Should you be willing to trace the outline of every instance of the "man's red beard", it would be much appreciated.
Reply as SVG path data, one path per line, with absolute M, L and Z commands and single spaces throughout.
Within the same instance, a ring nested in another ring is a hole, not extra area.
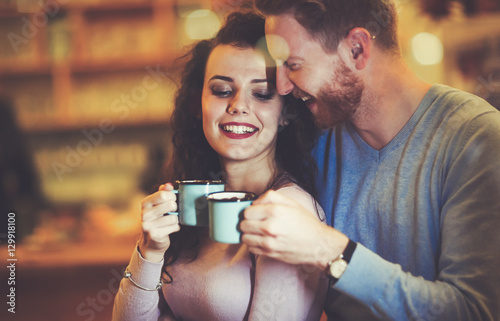
M 314 114 L 315 123 L 319 128 L 324 129 L 330 128 L 342 122 L 352 119 L 356 113 L 360 105 L 364 89 L 364 85 L 361 80 L 352 73 L 342 61 L 339 61 L 339 66 L 336 70 L 332 81 L 333 87 L 337 89 L 323 88 L 321 89 L 316 100 L 317 108 Z

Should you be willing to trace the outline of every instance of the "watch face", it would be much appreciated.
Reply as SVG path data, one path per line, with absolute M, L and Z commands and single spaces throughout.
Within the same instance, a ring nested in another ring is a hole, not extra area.
M 330 272 L 331 276 L 338 279 L 343 274 L 347 267 L 347 263 L 345 260 L 341 259 L 334 261 L 330 266 Z

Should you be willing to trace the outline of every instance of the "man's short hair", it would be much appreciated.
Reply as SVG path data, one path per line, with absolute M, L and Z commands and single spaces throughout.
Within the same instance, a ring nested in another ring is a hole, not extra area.
M 380 48 L 390 51 L 400 50 L 397 34 L 397 10 L 392 0 L 254 0 L 255 7 L 265 16 L 289 13 L 293 14 L 298 22 L 307 30 L 312 37 L 320 41 L 326 51 L 335 52 L 341 40 L 345 38 L 351 29 L 361 27 L 369 31 L 371 35 L 376 37 L 376 42 Z

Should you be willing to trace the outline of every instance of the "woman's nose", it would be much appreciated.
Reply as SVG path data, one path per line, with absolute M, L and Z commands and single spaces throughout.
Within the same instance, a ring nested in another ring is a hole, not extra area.
M 284 66 L 282 65 L 277 67 L 276 74 L 276 84 L 278 93 L 283 96 L 288 94 L 294 89 L 294 85 L 290 80 L 288 74 L 288 69 Z
M 230 114 L 248 114 L 249 112 L 249 106 L 245 96 L 243 93 L 237 93 L 230 102 L 227 108 L 227 112 Z

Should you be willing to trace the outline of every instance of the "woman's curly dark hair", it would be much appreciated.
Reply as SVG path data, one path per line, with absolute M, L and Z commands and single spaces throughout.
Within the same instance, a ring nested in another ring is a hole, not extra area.
M 181 83 L 175 98 L 175 105 L 172 117 L 172 154 L 167 166 L 167 181 L 183 180 L 190 179 L 224 180 L 225 176 L 221 169 L 218 156 L 209 144 L 204 135 L 201 116 L 201 98 L 203 87 L 206 63 L 211 52 L 217 45 L 227 44 L 242 48 L 260 48 L 267 52 L 264 39 L 265 34 L 263 17 L 250 10 L 239 10 L 228 15 L 226 22 L 214 38 L 197 42 L 183 59 L 188 59 L 182 72 Z M 316 168 L 311 152 L 319 132 L 314 125 L 312 115 L 301 100 L 294 98 L 291 94 L 284 97 L 284 115 L 290 124 L 279 130 L 276 148 L 276 156 L 279 167 L 290 174 L 295 180 L 297 184 L 312 195 L 316 196 L 315 185 Z M 171 245 L 165 254 L 164 267 L 173 264 L 181 255 L 194 260 L 197 256 L 200 244 L 196 227 L 183 226 L 180 231 L 171 235 Z

